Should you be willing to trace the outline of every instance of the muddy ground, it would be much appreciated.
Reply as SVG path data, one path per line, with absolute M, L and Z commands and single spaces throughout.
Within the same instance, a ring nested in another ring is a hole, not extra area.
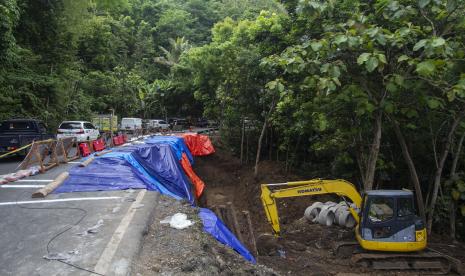
M 203 225 L 197 214 L 199 208 L 193 208 L 189 203 L 181 202 L 165 196 L 160 196 L 159 202 L 157 210 L 154 214 L 153 221 L 144 237 L 141 250 L 137 259 L 132 265 L 132 275 L 229 275 L 278 275 L 273 270 L 262 265 L 254 265 L 244 260 L 241 256 L 231 249 L 221 244 L 208 234 L 203 231 Z M 161 224 L 160 221 L 179 212 L 187 214 L 188 218 L 196 223 L 185 229 L 180 230 L 172 228 L 167 224 Z
M 216 153 L 207 157 L 196 158 L 194 168 L 197 174 L 203 179 L 206 184 L 205 196 L 206 206 L 210 208 L 232 202 L 238 212 L 248 210 L 251 214 L 255 237 L 257 237 L 259 255 L 258 262 L 271 268 L 280 274 L 303 275 L 345 275 L 349 273 L 373 275 L 408 275 L 405 272 L 389 272 L 375 271 L 351 264 L 350 260 L 337 258 L 333 255 L 331 250 L 334 243 L 342 241 L 355 241 L 353 231 L 336 226 L 328 227 L 309 223 L 303 218 L 304 210 L 314 201 L 339 200 L 330 196 L 306 197 L 279 200 L 278 204 L 282 233 L 281 238 L 276 242 L 264 233 L 271 233 L 271 228 L 267 222 L 260 199 L 260 183 L 277 183 L 303 179 L 295 175 L 285 173 L 280 165 L 274 162 L 264 160 L 260 164 L 260 175 L 257 180 L 253 176 L 253 166 L 241 166 L 240 161 L 218 143 L 215 143 Z M 428 245 L 431 247 L 465 262 L 465 244 L 452 244 L 440 237 L 433 237 Z M 420 273 L 407 273 L 411 275 L 420 275 Z M 244 221 L 238 223 L 244 224 Z

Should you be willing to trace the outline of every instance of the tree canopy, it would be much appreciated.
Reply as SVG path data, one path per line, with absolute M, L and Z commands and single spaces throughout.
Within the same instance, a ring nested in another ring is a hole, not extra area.
M 380 0 L 372 1 L 350 0 L 288 0 L 279 2 L 272 0 L 169 0 L 70 1 L 3 0 L 0 4 L 0 119 L 23 116 L 40 118 L 53 127 L 65 119 L 85 119 L 96 113 L 105 113 L 112 109 L 120 116 L 136 116 L 146 118 L 178 116 L 219 120 L 223 142 L 247 164 L 254 164 L 256 175 L 260 177 L 260 159 L 270 159 L 282 163 L 285 168 L 309 177 L 345 178 L 355 183 L 360 190 L 388 188 L 415 190 L 420 215 L 427 217 L 429 229 L 446 232 L 444 224 L 433 224 L 457 213 L 457 226 L 465 230 L 465 186 L 462 144 L 465 136 L 465 2 L 457 0 Z M 462 230 L 457 236 L 464 238 Z

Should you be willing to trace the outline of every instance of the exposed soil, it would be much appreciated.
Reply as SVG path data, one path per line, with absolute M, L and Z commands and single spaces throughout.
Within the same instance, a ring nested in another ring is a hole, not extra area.
M 332 253 L 331 249 L 335 242 L 346 241 L 355 241 L 352 230 L 342 228 L 338 226 L 329 227 L 308 223 L 303 217 L 305 208 L 315 201 L 338 200 L 330 196 L 301 197 L 289 199 L 279 199 L 278 204 L 282 232 L 279 241 L 266 234 L 271 232 L 271 228 L 266 219 L 260 199 L 260 183 L 277 183 L 303 179 L 295 175 L 285 173 L 277 163 L 264 160 L 260 164 L 260 176 L 256 180 L 253 175 L 253 167 L 245 165 L 241 166 L 239 159 L 234 156 L 215 142 L 216 153 L 212 155 L 195 159 L 194 170 L 206 184 L 204 203 L 210 208 L 230 202 L 234 204 L 237 211 L 248 210 L 250 213 L 259 251 L 258 262 L 267 266 L 282 274 L 303 275 L 351 275 L 349 273 L 373 275 L 419 275 L 419 273 L 411 272 L 385 272 L 372 270 L 351 264 L 350 259 L 344 259 L 336 258 Z M 440 240 L 430 246 L 442 252 L 465 261 L 464 244 L 457 244 L 452 247 Z
M 136 261 L 132 267 L 132 275 L 229 275 L 277 275 L 274 271 L 262 265 L 254 265 L 246 261 L 237 253 L 228 247 L 224 246 L 208 234 L 203 231 L 202 227 L 202 223 L 197 215 L 198 209 L 191 206 L 190 204 L 181 202 L 165 196 L 160 196 L 158 208 L 154 216 L 153 221 L 144 237 L 140 254 Z M 178 212 L 187 214 L 189 220 L 193 220 L 195 224 L 185 229 L 180 230 L 172 228 L 167 224 L 160 224 L 161 220 Z

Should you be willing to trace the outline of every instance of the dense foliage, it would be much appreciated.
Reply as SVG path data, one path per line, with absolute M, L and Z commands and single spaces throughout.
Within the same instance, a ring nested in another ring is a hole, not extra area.
M 436 231 L 446 231 L 449 216 L 451 236 L 455 237 L 455 226 L 462 230 L 456 233 L 462 240 L 465 227 L 465 188 L 462 144 L 465 136 L 465 2 L 460 0 L 388 0 L 365 1 L 357 0 L 288 0 L 278 3 L 272 0 L 163 0 L 73 1 L 1 0 L 0 5 L 0 119 L 18 116 L 39 117 L 54 127 L 61 119 L 84 119 L 95 113 L 106 113 L 113 108 L 118 116 L 137 116 L 147 118 L 170 116 L 206 117 L 220 121 L 223 141 L 247 163 L 255 162 L 255 173 L 260 176 L 259 160 L 267 158 L 280 162 L 289 170 L 295 170 L 308 177 L 345 178 L 357 184 L 360 190 L 390 188 L 415 190 L 421 215 L 427 216 L 429 229 L 434 225 Z
M 461 149 L 465 130 L 464 115 L 465 84 L 464 33 L 464 1 L 353 1 L 284 1 L 288 13 L 263 11 L 256 19 L 234 20 L 227 17 L 212 28 L 212 42 L 204 46 L 193 48 L 181 57 L 179 69 L 171 69 L 173 81 L 181 83 L 194 82 L 187 89 L 193 91 L 196 99 L 203 103 L 205 116 L 221 119 L 223 137 L 244 160 L 256 159 L 255 170 L 259 174 L 259 159 L 265 157 L 283 162 L 286 167 L 299 170 L 310 177 L 342 177 L 356 182 L 361 190 L 388 188 L 406 188 L 415 190 L 422 216 L 427 216 L 429 230 L 435 221 L 454 216 L 458 206 L 460 220 L 458 224 L 462 230 L 465 211 L 465 188 L 462 176 Z
M 182 51 L 173 54 L 179 58 L 181 52 L 189 48 L 210 42 L 210 30 L 214 23 L 228 15 L 238 19 L 255 17 L 262 9 L 283 9 L 280 5 L 272 1 L 230 0 L 190 0 L 186 1 L 152 0 L 84 1 L 62 0 L 47 1 L 25 0 L 1 0 L 0 5 L 0 90 L 2 94 L 0 101 L 0 119 L 15 117 L 38 117 L 54 128 L 62 119 L 89 118 L 92 113 L 108 113 L 111 108 L 120 116 L 158 117 L 164 114 L 163 109 L 171 116 L 202 116 L 201 106 L 194 103 L 193 94 L 186 90 L 179 91 L 172 86 L 169 77 L 171 64 L 157 63 L 157 57 L 168 57 L 171 51 Z M 176 43 L 183 43 L 187 45 L 180 49 Z

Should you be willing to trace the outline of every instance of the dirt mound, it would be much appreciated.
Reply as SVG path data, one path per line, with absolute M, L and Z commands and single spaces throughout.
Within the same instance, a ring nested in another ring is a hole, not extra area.
M 155 214 L 152 225 L 149 227 L 142 243 L 143 245 L 136 263 L 133 264 L 132 275 L 239 275 L 277 275 L 274 271 L 262 265 L 254 265 L 243 259 L 244 258 L 228 247 L 224 246 L 208 234 L 203 231 L 203 226 L 201 220 L 197 217 L 198 209 L 186 204 L 164 196 L 160 196 L 159 205 Z M 160 223 L 161 220 L 178 212 L 187 214 L 188 218 L 196 223 L 187 229 L 179 230 L 169 227 L 169 225 Z

